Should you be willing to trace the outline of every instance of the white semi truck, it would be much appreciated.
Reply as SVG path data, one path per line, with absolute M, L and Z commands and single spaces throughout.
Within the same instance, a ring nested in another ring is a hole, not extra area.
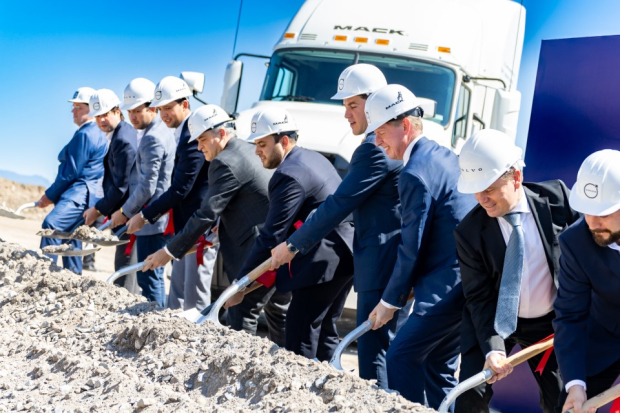
M 238 134 L 241 138 L 250 134 L 250 119 L 255 109 L 272 105 L 286 108 L 295 118 L 300 128 L 300 146 L 320 152 L 331 160 L 342 175 L 346 172 L 351 155 L 361 140 L 353 135 L 345 119 L 342 102 L 329 99 L 336 91 L 338 75 L 348 66 L 355 63 L 370 63 L 381 69 L 389 82 L 405 85 L 419 97 L 425 110 L 424 128 L 426 136 L 458 153 L 466 138 L 479 129 L 494 128 L 515 136 L 521 94 L 516 89 L 522 50 L 526 10 L 518 3 L 506 0 L 307 0 L 298 11 L 275 46 L 273 55 L 269 57 L 268 68 L 259 100 L 249 109 L 238 113 Z M 240 59 L 245 56 L 259 56 L 242 53 L 227 66 L 221 106 L 230 113 L 236 113 L 243 65 Z

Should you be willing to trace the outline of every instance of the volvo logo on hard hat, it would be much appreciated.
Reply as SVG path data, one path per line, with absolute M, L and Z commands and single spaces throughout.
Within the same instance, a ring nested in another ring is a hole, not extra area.
M 391 104 L 386 107 L 385 109 L 387 110 L 396 105 L 403 102 L 402 92 L 399 91 L 397 96 L 397 100 Z
M 585 196 L 591 199 L 597 198 L 598 194 L 598 185 L 592 184 L 593 183 L 589 183 L 584 186 L 584 192 Z
M 340 80 L 339 78 L 338 89 L 341 90 L 344 88 L 344 84 L 345 82 L 343 78 L 341 78 Z
M 99 110 L 100 108 L 100 104 L 99 102 L 95 102 L 93 105 L 93 109 L 95 110 Z
M 162 94 L 162 92 L 161 91 L 157 91 L 155 94 L 155 99 L 157 100 L 161 100 Z
M 256 122 L 252 122 L 251 127 L 251 132 L 254 133 L 255 133 L 257 128 L 257 124 Z
M 461 168 L 461 171 L 465 173 L 472 172 L 482 172 L 483 170 L 483 168 Z

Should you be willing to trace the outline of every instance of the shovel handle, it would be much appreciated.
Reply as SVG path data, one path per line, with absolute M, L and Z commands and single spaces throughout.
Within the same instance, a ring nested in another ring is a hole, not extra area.
M 620 383 L 599 394 L 595 396 L 588 400 L 583 404 L 582 409 L 585 413 L 589 408 L 598 408 L 620 397 Z M 566 413 L 573 413 L 573 408 Z
M 18 209 L 14 212 L 17 214 L 18 214 L 25 209 L 32 208 L 38 206 L 38 200 L 37 202 L 33 202 L 24 204 L 18 207 Z
M 108 220 L 108 221 L 104 223 L 100 226 L 97 229 L 97 230 L 102 231 L 110 227 L 111 223 L 112 223 L 111 220 Z
M 514 367 L 543 352 L 553 347 L 554 339 L 552 338 L 546 341 L 532 345 L 522 350 L 507 358 L 506 362 L 510 364 Z
M 120 239 L 121 236 L 125 234 L 128 228 L 128 225 L 123 225 L 119 230 L 114 233 L 114 236 L 118 238 L 116 239 Z
M 271 265 L 272 259 L 270 256 L 269 258 L 262 263 L 254 269 L 249 273 L 247 275 L 250 281 L 254 281 L 267 271 L 268 271 Z

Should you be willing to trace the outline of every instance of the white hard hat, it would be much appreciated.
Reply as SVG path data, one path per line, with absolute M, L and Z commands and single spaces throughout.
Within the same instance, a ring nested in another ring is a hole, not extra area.
M 108 89 L 99 89 L 90 97 L 89 104 L 89 110 L 90 108 L 89 116 L 93 117 L 106 114 L 115 107 L 118 107 L 121 103 L 119 98 L 117 96 L 112 90 Z
M 361 63 L 347 67 L 341 74 L 338 81 L 337 92 L 331 99 L 337 100 L 344 99 L 363 94 L 370 94 L 387 85 L 386 79 L 383 73 L 375 66 L 368 64 Z
M 418 100 L 412 92 L 404 86 L 396 84 L 392 84 L 383 87 L 371 94 L 367 100 L 365 106 L 365 112 L 368 124 L 365 134 L 371 133 L 387 122 L 419 106 Z
M 457 188 L 460 193 L 477 193 L 485 190 L 513 166 L 524 166 L 522 159 L 522 149 L 514 144 L 511 138 L 503 132 L 490 129 L 485 129 L 477 132 L 463 145 L 459 157 L 459 164 L 461 171 Z
M 248 141 L 253 142 L 258 139 L 274 134 L 285 132 L 299 131 L 295 121 L 289 113 L 289 112 L 284 109 L 276 107 L 271 107 L 257 111 L 253 116 L 251 122 L 251 134 L 247 139 Z
M 218 106 L 211 104 L 207 104 L 194 111 L 188 120 L 188 126 L 191 136 L 188 142 L 191 142 L 198 138 L 204 132 L 231 121 L 233 120 L 228 113 Z
M 89 102 L 90 97 L 96 92 L 95 89 L 88 87 L 81 87 L 76 90 L 73 95 L 73 98 L 68 100 L 68 102 L 79 103 L 83 103 L 88 104 Z
M 149 80 L 144 78 L 136 78 L 129 83 L 124 92 L 123 104 L 121 105 L 121 109 L 126 110 L 132 110 L 145 103 L 150 102 L 154 99 L 155 88 L 155 84 Z
M 577 177 L 577 180 L 570 193 L 569 202 L 570 206 L 575 210 L 584 214 L 598 216 L 605 216 L 620 210 L 620 151 L 608 149 L 593 153 L 587 157 L 580 167 Z
M 178 77 L 168 76 L 162 79 L 157 85 L 155 91 L 154 98 L 151 104 L 151 107 L 159 107 L 181 98 L 186 98 L 192 95 L 192 94 L 186 82 Z

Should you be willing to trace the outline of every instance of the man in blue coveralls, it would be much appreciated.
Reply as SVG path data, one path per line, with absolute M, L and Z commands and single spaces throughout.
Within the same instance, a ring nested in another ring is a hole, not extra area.
M 96 90 L 86 87 L 82 87 L 77 90 L 69 101 L 73 104 L 73 121 L 78 127 L 71 140 L 61 151 L 57 157 L 60 163 L 55 181 L 45 192 L 38 201 L 38 207 L 44 208 L 53 203 L 55 208 L 46 216 L 41 228 L 67 232 L 73 230 L 81 219 L 84 212 L 87 208 L 94 205 L 98 198 L 102 196 L 101 183 L 104 171 L 103 161 L 107 148 L 106 140 L 103 133 L 97 126 L 93 118 L 89 116 L 89 98 Z M 63 267 L 78 274 L 82 273 L 82 257 L 63 257 Z M 60 245 L 61 240 L 41 238 L 40 248 L 52 245 Z M 73 240 L 70 242 L 74 249 L 81 249 L 81 242 Z M 56 260 L 56 255 L 47 255 Z

